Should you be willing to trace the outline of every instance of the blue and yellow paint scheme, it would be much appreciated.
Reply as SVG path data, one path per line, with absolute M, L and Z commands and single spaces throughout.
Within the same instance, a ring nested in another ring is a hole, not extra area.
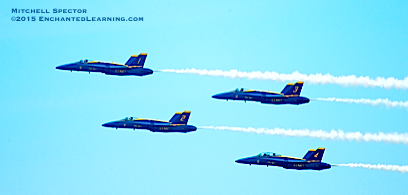
M 141 53 L 138 55 L 132 55 L 129 59 L 125 64 L 121 64 L 110 62 L 93 61 L 85 60 L 81 60 L 78 62 L 57 66 L 56 69 L 63 70 L 76 71 L 93 72 L 97 72 L 104 73 L 107 75 L 130 76 L 143 76 L 153 74 L 153 70 L 143 67 L 146 60 L 147 54 L 145 53 Z
M 293 104 L 298 105 L 307 103 L 311 100 L 305 97 L 300 97 L 300 93 L 302 89 L 303 83 L 299 81 L 295 83 L 288 83 L 281 93 L 265 91 L 251 90 L 246 90 L 242 88 L 229 92 L 217 94 L 211 97 L 217 99 L 233 100 L 254 101 L 263 103 L 268 104 Z
M 244 164 L 248 164 L 272 166 L 276 166 L 281 167 L 286 169 L 307 170 L 319 170 L 330 169 L 331 165 L 327 163 L 321 162 L 325 149 L 326 148 L 320 148 L 316 149 L 312 149 L 308 151 L 302 159 L 288 156 L 283 156 L 279 154 L 270 152 L 261 153 L 258 155 L 251 157 L 244 158 L 236 160 L 235 162 Z
M 188 120 L 191 113 L 190 111 L 185 111 L 183 112 L 178 112 L 171 118 L 169 122 L 165 121 L 138 118 L 128 117 L 124 119 L 103 124 L 102 126 L 107 127 L 116 128 L 116 129 L 120 128 L 141 129 L 145 129 L 149 130 L 153 132 L 165 132 L 163 133 L 173 132 L 188 133 L 186 132 L 196 131 L 197 129 L 196 127 L 191 125 L 187 125 Z

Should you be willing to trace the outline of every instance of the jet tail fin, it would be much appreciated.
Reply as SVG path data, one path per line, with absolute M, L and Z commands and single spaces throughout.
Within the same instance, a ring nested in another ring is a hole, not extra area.
M 308 161 L 316 161 L 320 162 L 322 159 L 325 149 L 326 148 L 319 148 L 317 149 L 312 149 L 307 152 L 303 158 L 304 159 Z
M 142 68 L 144 65 L 145 61 L 147 57 L 147 54 L 145 53 L 141 53 L 138 55 L 132 55 L 129 59 L 125 64 L 130 67 L 138 67 Z
M 191 113 L 190 111 L 184 111 L 183 113 L 179 112 L 178 112 L 174 115 L 173 116 L 170 120 L 169 122 L 171 122 L 173 124 L 187 124 L 189 117 Z
M 295 95 L 299 96 L 301 92 L 303 84 L 303 82 L 299 81 L 294 84 L 292 83 L 287 84 L 284 89 L 283 89 L 281 93 L 285 95 Z

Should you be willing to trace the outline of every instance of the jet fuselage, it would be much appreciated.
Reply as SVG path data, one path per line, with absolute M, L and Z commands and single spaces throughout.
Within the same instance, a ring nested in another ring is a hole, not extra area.
M 294 95 L 284 95 L 280 93 L 268 92 L 264 91 L 246 90 L 235 90 L 235 91 L 217 94 L 212 96 L 212 98 L 219 99 L 232 100 L 253 101 L 259 102 L 267 104 L 293 104 L 297 105 L 307 103 L 311 100 L 305 97 Z
M 63 70 L 75 71 L 94 72 L 99 72 L 104 73 L 108 75 L 131 76 L 143 76 L 153 74 L 153 72 L 151 69 L 140 67 L 132 67 L 124 65 L 106 62 L 91 61 L 89 62 L 86 60 L 81 60 L 81 61 L 73 63 L 57 66 L 56 69 Z
M 185 133 L 193 131 L 196 131 L 197 128 L 195 126 L 183 124 L 173 124 L 170 122 L 154 120 L 144 119 L 123 119 L 125 120 L 120 120 L 106 123 L 101 126 L 107 127 L 118 128 L 142 129 L 146 129 L 151 131 L 154 132 L 180 132 Z
M 326 148 L 319 148 L 317 149 L 311 149 L 307 152 L 303 158 L 297 158 L 288 156 L 284 156 L 274 153 L 269 152 L 261 153 L 258 155 L 250 157 L 238 159 L 238 160 L 234 161 L 238 163 L 253 165 L 252 164 L 258 165 L 275 166 L 282 167 L 286 169 L 309 170 L 316 170 L 331 169 L 331 164 L 321 162 L 325 149 Z

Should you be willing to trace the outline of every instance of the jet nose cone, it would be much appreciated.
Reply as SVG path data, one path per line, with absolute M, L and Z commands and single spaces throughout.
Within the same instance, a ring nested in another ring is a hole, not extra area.
M 228 96 L 224 93 L 219 93 L 221 94 L 216 94 L 212 96 L 212 98 L 219 99 L 226 99 L 227 97 Z
M 56 67 L 56 69 L 63 70 L 75 70 L 78 64 L 81 64 L 78 62 L 76 63 L 74 63 L 64 64 Z
M 71 69 L 73 64 L 65 64 L 63 65 L 57 66 L 56 69 L 63 70 L 70 70 Z
M 234 162 L 238 163 L 244 163 L 246 162 L 242 159 L 239 159 Z
M 219 99 L 226 99 L 226 100 L 230 99 L 234 99 L 236 95 L 236 94 L 228 92 L 224 93 L 221 93 L 213 95 L 212 98 Z
M 102 124 L 103 127 L 112 127 L 112 122 L 110 122 Z

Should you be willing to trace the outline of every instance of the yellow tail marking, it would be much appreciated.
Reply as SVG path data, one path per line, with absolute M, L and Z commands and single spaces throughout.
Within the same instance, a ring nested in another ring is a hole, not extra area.
M 299 87 L 297 86 L 295 86 L 295 90 L 293 90 L 293 93 L 296 93 L 298 91 Z

